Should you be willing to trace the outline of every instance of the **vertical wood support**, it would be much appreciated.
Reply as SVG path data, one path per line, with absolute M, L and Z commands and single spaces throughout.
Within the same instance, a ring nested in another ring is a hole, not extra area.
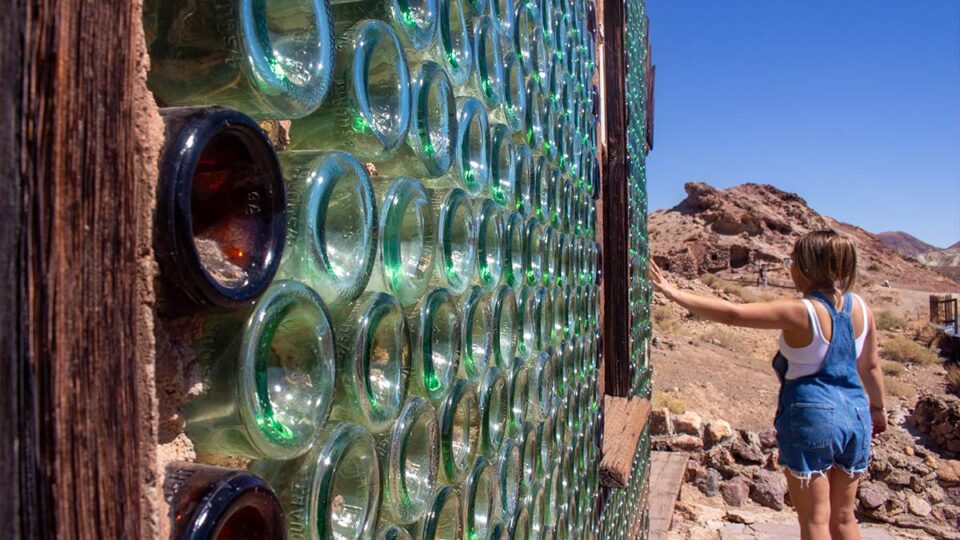
M 626 57 L 624 43 L 626 20 L 626 4 L 620 1 L 604 1 L 602 9 L 603 33 L 603 70 L 605 131 L 604 136 L 606 145 L 602 163 L 601 195 L 602 205 L 602 261 L 603 299 L 602 322 L 605 394 L 617 396 L 627 396 L 630 388 L 629 343 L 630 331 L 628 238 L 629 228 L 627 150 L 626 144 L 627 114 L 625 91 Z
M 139 295 L 137 238 L 141 220 L 138 186 L 144 174 L 143 146 L 138 133 L 136 99 L 141 86 L 140 2 L 121 0 L 15 0 L 0 11 L 0 268 L 4 285 L 0 290 L 0 347 L 2 351 L 0 438 L 0 534 L 5 538 L 150 538 L 153 534 L 147 502 L 152 468 L 148 418 L 153 391 L 147 373 L 152 371 L 137 340 L 143 302 Z
M 17 538 L 21 529 L 20 508 L 22 501 L 20 493 L 20 440 L 18 436 L 22 395 L 20 387 L 23 355 L 21 337 L 23 333 L 21 299 L 19 230 L 22 214 L 22 208 L 18 172 L 18 154 L 17 105 L 19 100 L 21 84 L 19 69 L 22 42 L 23 4 L 22 0 L 13 0 L 0 11 L 0 284 L 0 366 L 0 442 L 0 523 L 0 538 Z

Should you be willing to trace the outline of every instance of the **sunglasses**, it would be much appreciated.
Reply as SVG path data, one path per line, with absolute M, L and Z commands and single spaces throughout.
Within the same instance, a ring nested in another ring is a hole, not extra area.
M 788 271 L 794 263 L 795 262 L 793 258 L 791 257 L 785 257 L 782 262 Z

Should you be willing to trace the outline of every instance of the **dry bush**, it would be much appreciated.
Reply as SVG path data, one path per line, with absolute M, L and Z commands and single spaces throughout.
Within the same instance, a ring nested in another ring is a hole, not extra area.
M 960 364 L 953 363 L 946 366 L 946 375 L 947 383 L 953 386 L 956 392 L 960 393 Z
M 883 342 L 881 346 L 881 356 L 889 360 L 902 363 L 911 363 L 925 365 L 932 364 L 939 361 L 939 356 L 933 351 L 910 339 L 900 336 L 896 336 Z
M 761 301 L 761 297 L 755 292 L 736 283 L 728 282 L 728 284 L 723 287 L 723 291 L 738 298 L 745 303 L 751 303 Z
M 897 377 L 903 374 L 905 370 L 904 365 L 900 363 L 889 360 L 881 359 L 880 363 L 883 374 L 887 376 L 893 377 Z
M 703 283 L 717 291 L 719 291 L 738 298 L 742 301 L 747 303 L 756 302 L 761 299 L 760 295 L 749 289 L 739 284 L 719 277 L 713 274 L 705 274 L 699 277 Z
M 750 352 L 750 347 L 742 340 L 741 336 L 732 330 L 726 327 L 717 325 L 713 325 L 700 335 L 700 342 L 713 344 L 729 350 L 743 354 Z
M 905 382 L 898 379 L 884 379 L 884 387 L 886 395 L 902 398 L 911 401 L 916 397 L 917 392 L 915 387 Z
M 660 305 L 653 306 L 652 315 L 655 329 L 668 334 L 673 334 L 677 328 L 679 321 L 677 315 L 670 309 L 666 306 Z
M 889 310 L 884 310 L 875 313 L 875 322 L 878 330 L 890 330 L 896 328 L 902 328 L 906 326 L 906 321 L 901 317 L 895 313 Z
M 658 409 L 667 408 L 672 414 L 683 414 L 686 410 L 686 403 L 679 397 L 673 394 L 665 392 L 654 392 L 651 405 L 652 409 Z
M 759 293 L 759 300 L 765 302 L 770 302 L 782 298 L 783 296 L 779 294 L 772 292 L 767 291 Z
M 724 281 L 714 274 L 708 274 L 702 274 L 699 278 L 706 286 L 712 287 L 719 281 Z

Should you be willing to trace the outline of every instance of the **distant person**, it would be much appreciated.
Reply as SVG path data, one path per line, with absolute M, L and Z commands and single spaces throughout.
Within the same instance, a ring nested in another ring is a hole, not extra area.
M 783 469 L 804 540 L 861 538 L 854 511 L 858 483 L 869 462 L 871 436 L 886 431 L 887 422 L 874 316 L 862 298 L 850 292 L 856 277 L 856 251 L 851 241 L 832 230 L 810 232 L 796 242 L 791 257 L 783 260 L 802 298 L 743 304 L 737 304 L 680 290 L 668 281 L 655 263 L 651 263 L 651 281 L 668 298 L 702 318 L 729 325 L 782 330 L 779 351 L 772 362 L 781 384 L 774 424 L 777 430 L 778 462 Z
M 758 275 L 757 286 L 762 287 L 766 287 L 767 283 L 766 270 L 766 264 L 761 264 L 758 271 Z

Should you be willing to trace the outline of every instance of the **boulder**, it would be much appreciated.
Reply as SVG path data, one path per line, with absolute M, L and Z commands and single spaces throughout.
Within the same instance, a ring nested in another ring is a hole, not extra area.
M 892 486 L 903 487 L 911 486 L 911 474 L 905 470 L 895 469 L 888 473 L 884 479 L 886 483 Z
M 654 437 L 652 442 L 654 450 L 665 450 L 671 452 L 698 452 L 703 449 L 703 439 L 689 435 L 662 435 Z
M 907 499 L 907 507 L 910 513 L 917 516 L 924 517 L 930 515 L 932 509 L 929 503 L 923 499 L 915 495 L 910 495 Z
M 708 467 L 714 468 L 722 474 L 724 478 L 732 478 L 738 474 L 739 470 L 732 455 L 727 447 L 721 446 L 715 446 L 707 451 L 704 456 L 704 464 Z
M 937 479 L 942 486 L 947 487 L 960 486 L 960 460 L 944 460 L 939 463 L 939 467 L 937 469 Z
M 672 435 L 675 433 L 673 428 L 672 415 L 667 407 L 661 409 L 653 410 L 650 414 L 650 434 L 654 436 L 659 435 Z
M 931 515 L 937 520 L 960 528 L 960 507 L 947 504 L 939 504 L 933 508 Z
M 697 413 L 692 411 L 688 411 L 684 413 L 673 417 L 673 424 L 676 433 L 692 435 L 697 437 L 701 437 L 703 433 L 703 422 L 702 417 Z
M 889 489 L 877 482 L 865 482 L 860 485 L 857 496 L 861 504 L 861 508 L 870 510 L 878 508 L 885 504 L 889 499 L 891 495 Z
M 946 493 L 944 489 L 940 486 L 935 483 L 926 488 L 925 494 L 928 500 L 933 504 L 937 504 L 946 501 Z
M 750 492 L 750 487 L 747 482 L 743 477 L 738 476 L 720 483 L 719 490 L 724 501 L 728 506 L 739 507 L 743 505 L 748 499 Z
M 734 431 L 728 422 L 724 420 L 710 420 L 706 422 L 704 429 L 704 446 L 708 448 L 717 444 L 721 444 L 731 439 L 734 434 Z
M 776 432 L 775 428 L 770 427 L 760 431 L 758 435 L 760 440 L 761 447 L 765 449 L 775 448 L 777 445 Z
M 748 463 L 761 464 L 765 463 L 765 457 L 761 448 L 759 436 L 755 432 L 741 431 L 738 437 L 734 438 L 731 448 L 732 454 L 740 460 Z
M 721 479 L 720 473 L 714 469 L 711 468 L 699 471 L 694 481 L 694 484 L 705 496 L 712 497 L 716 496 L 719 492 Z
M 763 506 L 776 510 L 781 510 L 785 507 L 784 500 L 786 489 L 785 483 L 782 474 L 766 470 L 758 470 L 753 476 L 752 487 L 750 493 L 751 499 Z

